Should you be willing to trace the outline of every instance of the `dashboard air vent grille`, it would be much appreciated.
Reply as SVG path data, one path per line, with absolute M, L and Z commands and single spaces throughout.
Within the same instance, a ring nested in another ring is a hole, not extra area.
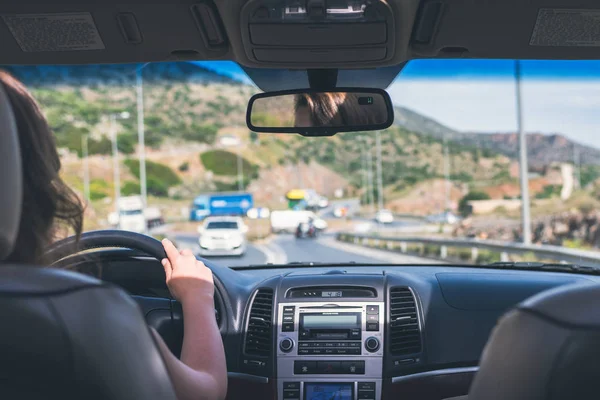
M 272 329 L 273 301 L 273 291 L 270 289 L 259 289 L 256 294 L 252 303 L 249 316 L 248 325 L 245 342 L 245 353 L 249 355 L 266 357 L 270 356 L 273 344 Z
M 406 287 L 398 287 L 390 289 L 390 350 L 392 355 L 406 355 L 420 353 L 422 348 L 421 338 L 415 298 L 411 290 Z

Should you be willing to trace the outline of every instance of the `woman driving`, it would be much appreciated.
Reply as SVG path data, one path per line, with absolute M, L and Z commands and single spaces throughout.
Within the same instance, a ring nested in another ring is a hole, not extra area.
M 18 131 L 23 169 L 23 206 L 16 245 L 6 262 L 44 265 L 44 251 L 51 243 L 62 236 L 72 233 L 79 237 L 82 233 L 84 208 L 78 197 L 60 178 L 60 162 L 54 137 L 36 101 L 22 84 L 8 73 L 0 71 L 0 82 L 5 90 L 12 107 Z M 152 329 L 172 381 L 178 400 L 197 399 L 224 399 L 227 391 L 227 372 L 223 344 L 214 316 L 214 286 L 212 272 L 188 250 L 178 251 L 170 241 L 165 239 L 163 243 L 167 256 L 162 262 L 166 276 L 166 283 L 173 297 L 181 302 L 185 321 L 181 359 L 177 359 L 170 351 L 158 333 Z

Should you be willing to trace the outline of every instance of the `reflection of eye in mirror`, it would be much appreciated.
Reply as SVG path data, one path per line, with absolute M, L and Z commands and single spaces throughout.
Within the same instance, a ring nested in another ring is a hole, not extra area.
M 335 132 L 348 131 L 384 129 L 393 119 L 393 113 L 388 95 L 383 91 L 376 91 L 370 92 L 367 88 L 362 91 L 336 91 L 326 92 L 304 91 L 296 91 L 296 93 L 266 94 L 251 101 L 251 108 L 249 112 L 250 129 L 256 130 L 267 129 L 280 129 L 284 132 L 295 132 L 304 129 L 333 128 Z

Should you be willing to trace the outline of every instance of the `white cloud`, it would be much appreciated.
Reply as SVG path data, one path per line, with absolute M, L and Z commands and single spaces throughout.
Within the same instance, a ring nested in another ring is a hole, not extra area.
M 404 79 L 400 78 L 390 86 L 389 91 L 394 103 L 412 109 L 454 129 L 465 131 L 488 132 L 501 132 L 516 131 L 516 118 L 515 83 L 510 80 L 436 80 Z M 600 129 L 600 81 L 553 81 L 532 80 L 523 82 L 522 89 L 524 127 L 527 132 L 560 133 L 580 142 L 600 147 L 600 137 L 597 133 Z

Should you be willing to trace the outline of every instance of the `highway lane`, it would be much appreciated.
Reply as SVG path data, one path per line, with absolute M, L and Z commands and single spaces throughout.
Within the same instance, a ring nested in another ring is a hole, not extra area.
M 268 262 L 267 259 L 268 251 L 266 251 L 259 246 L 249 244 L 246 252 L 247 253 L 240 257 L 209 257 L 210 260 L 226 266 L 245 266 L 255 264 L 264 264 Z M 190 248 L 195 254 L 199 254 L 200 249 L 198 242 L 198 234 L 180 233 L 176 233 L 170 236 L 176 243 L 179 248 Z
M 335 263 L 354 262 L 359 264 L 376 263 L 419 264 L 432 263 L 432 260 L 374 249 L 370 249 L 350 244 L 337 242 L 333 235 L 322 235 L 315 239 L 297 239 L 291 234 L 275 235 L 267 244 L 249 244 L 246 254 L 241 257 L 209 257 L 211 261 L 227 266 L 236 266 L 259 265 L 268 263 L 279 264 L 284 264 L 288 262 L 308 262 Z M 186 233 L 175 233 L 170 236 L 180 248 L 190 248 L 194 253 L 199 254 L 198 235 Z
M 359 264 L 380 263 L 409 264 L 437 263 L 429 259 L 404 255 L 398 253 L 381 250 L 367 248 L 351 244 L 343 243 L 337 241 L 334 235 L 329 235 L 325 234 L 315 239 L 297 239 L 292 235 L 278 235 L 273 239 L 272 244 L 277 246 L 284 251 L 289 262 L 308 262 L 337 263 L 354 262 Z

